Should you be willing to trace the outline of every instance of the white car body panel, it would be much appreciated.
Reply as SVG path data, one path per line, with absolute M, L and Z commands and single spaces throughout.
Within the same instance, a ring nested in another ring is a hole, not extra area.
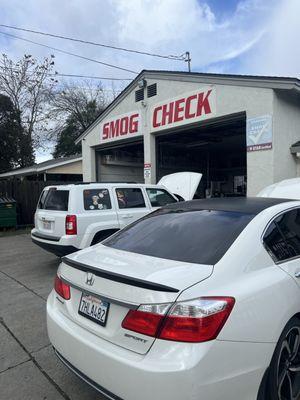
M 278 182 L 268 186 L 261 190 L 257 195 L 257 197 L 268 197 L 277 198 L 296 199 L 300 199 L 300 178 L 291 178 L 293 179 L 289 179 Z
M 253 387 L 258 387 L 274 350 L 274 345 L 270 343 L 255 344 L 250 342 L 214 341 L 196 344 L 170 342 L 156 339 L 151 349 L 145 356 L 115 345 L 92 334 L 58 312 L 54 292 L 52 292 L 47 302 L 47 320 L 49 339 L 56 349 L 73 366 L 93 381 L 102 383 L 105 389 L 124 400 L 151 400 L 156 399 L 177 400 L 217 400 L 216 395 L 222 394 L 221 400 L 230 400 L 235 399 L 237 393 L 243 393 L 243 400 L 257 400 L 257 391 L 253 391 Z M 242 367 L 240 360 L 242 353 L 248 364 Z M 99 380 L 99 360 L 101 360 L 101 376 Z M 229 359 L 231 367 L 228 371 Z M 106 397 L 112 399 L 116 397 Z
M 170 174 L 161 178 L 158 184 L 165 187 L 172 193 L 179 195 L 187 201 L 192 200 L 195 194 L 199 184 L 202 178 L 202 174 L 193 172 L 180 172 L 176 173 Z
M 263 246 L 262 238 L 268 224 L 281 212 L 300 206 L 300 201 L 290 201 L 267 208 L 252 219 L 218 262 L 213 266 L 172 261 L 114 249 L 101 244 L 71 255 L 60 265 L 58 273 L 65 281 L 71 283 L 71 301 L 58 301 L 56 292 L 52 290 L 47 303 L 47 322 L 50 341 L 58 352 L 74 367 L 90 379 L 113 394 L 112 399 L 135 400 L 150 400 L 154 398 L 168 400 L 231 400 L 237 398 L 237 393 L 242 393 L 242 400 L 257 400 L 258 390 L 264 374 L 269 365 L 277 343 L 286 323 L 295 315 L 300 313 L 300 286 L 295 274 L 300 268 L 299 259 L 276 264 Z M 131 306 L 189 300 L 207 296 L 229 296 L 235 298 L 236 303 L 225 325 L 215 340 L 202 343 L 187 343 L 156 339 L 121 328 L 121 322 Z M 89 290 L 85 281 L 86 271 L 74 269 L 67 260 L 107 272 L 177 288 L 179 292 L 156 291 L 111 280 L 107 277 L 96 278 L 91 292 L 112 300 L 110 319 L 106 330 L 89 321 L 82 321 L 76 313 L 81 290 Z M 126 331 L 134 337 L 125 337 Z
M 146 189 L 161 189 L 165 191 L 176 201 L 178 200 L 167 188 L 161 185 L 100 183 L 95 184 L 63 185 L 46 187 L 44 190 L 55 187 L 59 190 L 65 190 L 69 191 L 69 201 L 68 210 L 64 211 L 37 209 L 35 215 L 35 226 L 31 232 L 32 239 L 38 244 L 42 245 L 55 246 L 59 255 L 64 255 L 90 246 L 96 234 L 102 232 L 113 230 L 117 231 L 122 228 L 158 208 L 151 205 Z M 107 189 L 110 195 L 111 209 L 96 210 L 88 210 L 84 209 L 83 198 L 83 190 Z M 140 208 L 133 208 L 119 209 L 116 194 L 116 188 L 136 188 L 141 189 L 146 207 Z M 77 235 L 65 235 L 65 223 L 67 215 L 76 215 L 77 221 Z M 51 224 L 51 229 L 43 229 L 44 220 L 47 224 Z M 70 250 L 63 250 L 69 246 Z

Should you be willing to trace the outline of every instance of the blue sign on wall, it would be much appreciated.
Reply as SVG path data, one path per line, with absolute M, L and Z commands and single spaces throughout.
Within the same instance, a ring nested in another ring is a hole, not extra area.
M 247 151 L 255 151 L 272 149 L 272 115 L 266 115 L 264 116 L 248 119 L 247 120 Z

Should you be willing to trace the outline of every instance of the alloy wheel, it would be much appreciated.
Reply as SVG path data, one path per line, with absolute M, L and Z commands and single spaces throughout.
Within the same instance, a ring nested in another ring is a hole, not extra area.
M 279 355 L 277 370 L 277 384 L 278 396 L 279 400 L 300 400 L 300 326 L 295 326 L 288 331 L 284 340 L 283 340 Z

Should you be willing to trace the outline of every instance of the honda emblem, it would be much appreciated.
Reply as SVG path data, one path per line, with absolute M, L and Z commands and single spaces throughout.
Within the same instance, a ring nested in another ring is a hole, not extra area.
M 94 284 L 94 280 L 95 280 L 94 274 L 93 274 L 89 272 L 87 272 L 86 277 L 86 284 L 92 286 Z

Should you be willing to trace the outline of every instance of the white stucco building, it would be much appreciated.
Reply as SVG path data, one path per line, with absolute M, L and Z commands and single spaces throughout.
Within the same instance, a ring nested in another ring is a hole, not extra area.
M 168 173 L 183 171 L 197 171 L 204 174 L 198 192 L 199 196 L 224 194 L 225 195 L 254 195 L 265 186 L 283 179 L 300 176 L 300 147 L 291 146 L 300 140 L 300 80 L 295 78 L 265 77 L 161 71 L 142 71 L 77 140 L 82 142 L 83 172 L 83 181 L 143 181 L 156 183 L 159 178 Z

